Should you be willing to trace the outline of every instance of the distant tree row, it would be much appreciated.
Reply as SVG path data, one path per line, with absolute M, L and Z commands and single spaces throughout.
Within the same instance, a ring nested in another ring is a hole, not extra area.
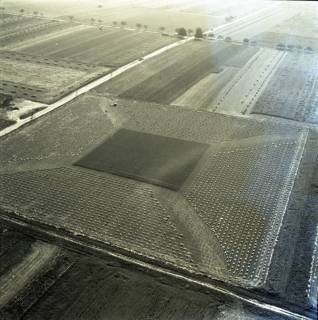
M 35 16 L 39 16 L 37 15 L 42 16 L 45 14 L 38 12 L 40 11 L 34 11 L 31 13 Z M 22 16 L 25 12 L 25 9 L 23 8 L 22 7 L 19 11 Z M 5 8 L 2 9 L 1 7 L 0 9 L 4 10 Z
M 191 36 L 193 34 L 193 30 L 191 29 L 186 30 L 184 27 L 180 27 L 182 28 L 178 28 L 175 30 L 178 35 L 182 37 L 186 37 L 187 35 Z M 198 38 L 203 38 L 203 32 L 201 28 L 196 28 L 196 30 L 194 36 L 194 37 L 200 39 Z
M 276 47 L 279 50 L 284 50 L 293 51 L 294 49 L 301 50 L 303 49 L 308 52 L 313 52 L 313 49 L 309 46 L 308 46 L 304 48 L 300 45 L 295 45 L 289 44 L 287 45 L 283 43 L 278 43 Z

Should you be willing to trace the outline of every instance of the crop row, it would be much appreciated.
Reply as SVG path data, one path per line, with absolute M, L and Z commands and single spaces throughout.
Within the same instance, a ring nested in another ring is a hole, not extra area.
M 318 88 L 317 79 L 318 66 L 315 55 L 310 59 L 305 55 L 298 56 L 290 52 L 274 75 L 272 79 L 253 108 L 252 113 L 268 115 L 312 123 L 318 123 L 318 119 L 316 115 L 316 111 L 318 104 L 318 97 L 317 92 Z

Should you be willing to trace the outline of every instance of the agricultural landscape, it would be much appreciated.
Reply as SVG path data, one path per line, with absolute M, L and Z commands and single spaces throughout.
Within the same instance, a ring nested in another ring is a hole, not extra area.
M 318 6 L 315 2 L 250 0 L 244 1 L 195 0 L 0 0 L 0 320 L 60 319 L 105 320 L 111 319 L 212 320 L 312 320 L 317 319 L 318 249 Z

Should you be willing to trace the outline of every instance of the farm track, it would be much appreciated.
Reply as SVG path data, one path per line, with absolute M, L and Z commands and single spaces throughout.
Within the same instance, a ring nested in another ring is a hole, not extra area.
M 235 76 L 223 89 L 207 109 L 210 111 L 231 114 L 247 113 L 247 109 L 251 108 L 264 88 L 267 83 L 284 57 L 283 53 L 275 50 L 267 49 L 260 49 Z

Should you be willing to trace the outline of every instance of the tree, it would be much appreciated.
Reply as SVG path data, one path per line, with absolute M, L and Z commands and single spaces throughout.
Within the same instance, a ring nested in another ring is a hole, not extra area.
M 232 41 L 231 37 L 227 36 L 225 39 L 226 42 L 228 42 Z
M 313 52 L 313 49 L 309 46 L 305 48 L 305 51 L 309 52 Z
M 37 16 L 38 15 L 38 11 L 33 11 L 33 15 Z
M 165 30 L 165 26 L 164 28 L 163 26 L 158 29 L 162 32 L 166 31 Z
M 117 26 L 118 22 L 117 24 L 117 21 L 113 21 L 112 24 L 115 26 Z
M 20 10 L 21 16 L 23 14 L 25 10 L 22 8 Z
M 195 38 L 200 39 L 204 38 L 203 37 L 203 32 L 201 28 L 197 28 L 195 34 Z
M 73 21 L 74 17 L 75 16 L 70 16 L 68 17 L 71 22 Z
M 100 3 L 98 6 L 98 8 L 102 8 L 103 7 Z
M 148 25 L 143 25 L 143 27 L 146 31 L 148 29 Z
M 295 48 L 295 46 L 291 44 L 288 44 L 287 47 L 288 50 L 291 51 Z
M 94 20 L 96 19 L 92 18 L 90 19 L 91 23 L 94 23 L 96 21 Z
M 285 44 L 281 43 L 278 43 L 276 47 L 278 50 L 285 50 L 286 47 Z
M 103 21 L 100 19 L 98 19 L 98 23 L 101 24 Z
M 248 44 L 249 43 L 249 39 L 248 38 L 244 38 L 243 41 L 244 44 Z
M 182 37 L 186 37 L 187 36 L 187 32 L 185 28 L 181 27 L 183 28 L 178 28 L 178 35 Z
M 188 32 L 189 37 L 190 36 L 193 34 L 193 30 L 192 29 L 188 29 L 187 34 Z
M 123 21 L 121 21 L 121 26 L 123 27 L 127 25 L 127 22 Z
M 137 23 L 136 26 L 138 30 L 140 30 L 142 26 L 140 23 Z

